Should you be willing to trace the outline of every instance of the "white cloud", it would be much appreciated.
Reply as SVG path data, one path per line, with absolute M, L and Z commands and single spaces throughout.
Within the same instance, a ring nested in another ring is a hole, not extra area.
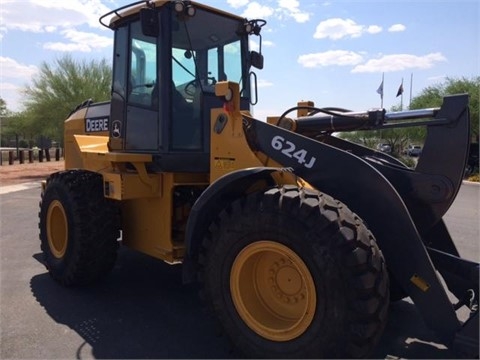
M 390 26 L 388 30 L 390 32 L 402 32 L 406 30 L 406 26 L 402 24 L 395 24 L 391 26 Z
M 439 83 L 440 82 L 444 82 L 447 77 L 447 75 L 437 75 L 439 76 L 435 76 L 429 77 L 427 79 L 428 81 L 433 82 Z
M 51 0 L 47 1 L 41 0 L 31 0 L 23 2 L 20 7 L 17 2 L 7 1 L 2 5 L 1 15 L 5 28 L 31 32 L 41 32 L 50 31 L 52 27 L 70 27 L 85 24 L 98 28 L 98 18 L 102 12 L 109 10 L 98 0 L 71 0 L 67 1 Z M 87 6 L 89 11 L 84 11 Z
M 98 23 L 98 18 L 110 10 L 99 0 L 71 0 L 67 1 L 61 0 L 25 0 L 20 7 L 17 1 L 9 0 L 2 0 L 2 6 L 0 13 L 2 25 L 0 28 L 0 39 L 10 30 L 39 33 L 59 33 L 68 37 L 72 30 L 66 32 L 61 29 L 71 29 L 77 26 L 86 25 L 92 28 L 100 28 L 105 29 Z M 84 51 L 92 47 L 92 43 L 85 43 L 81 44 L 79 39 L 76 41 L 67 37 L 70 42 L 66 43 L 62 42 L 50 43 L 45 44 L 44 48 L 66 51 L 66 49 Z M 104 47 L 102 37 L 98 37 L 94 42 L 94 46 Z M 86 36 L 85 39 L 91 41 L 92 36 Z
M 353 20 L 349 19 L 335 18 L 331 18 L 321 22 L 317 25 L 316 30 L 314 34 L 314 38 L 318 39 L 329 38 L 333 40 L 338 40 L 345 37 L 353 37 L 351 38 L 359 37 L 365 32 L 373 34 L 383 31 L 381 27 L 376 25 L 372 25 L 366 26 L 358 24 Z
M 279 0 L 278 3 L 279 8 L 276 10 L 285 15 L 293 18 L 296 22 L 301 23 L 307 22 L 310 18 L 310 14 L 299 9 L 300 3 L 296 0 Z
M 275 43 L 271 41 L 267 40 L 262 40 L 262 46 L 270 47 L 274 47 L 275 45 Z
M 18 62 L 11 58 L 0 56 L 0 68 L 2 68 L 0 82 L 0 96 L 6 101 L 8 109 L 14 111 L 19 111 L 21 106 L 19 106 L 22 97 L 21 92 L 22 87 L 18 84 L 29 82 L 32 76 L 37 73 L 38 69 L 32 65 L 25 65 Z
M 361 34 L 362 28 L 361 26 L 356 24 L 353 20 L 350 19 L 332 18 L 321 22 L 317 25 L 316 30 L 314 34 L 314 38 L 320 39 L 325 38 L 330 38 L 334 40 L 340 39 L 346 36 L 358 36 Z
M 16 112 L 20 110 L 19 104 L 21 100 L 21 94 L 20 92 L 21 88 L 17 85 L 11 83 L 5 82 L 0 82 L 0 96 L 6 103 L 8 110 Z
M 290 16 L 294 18 L 295 21 L 299 23 L 303 23 L 309 21 L 310 17 L 310 14 L 308 13 L 302 12 L 299 12 L 295 13 L 290 13 Z
M 227 3 L 234 8 L 239 8 L 244 6 L 248 4 L 249 0 L 227 0 Z
M 367 32 L 371 34 L 373 34 L 380 33 L 382 31 L 382 27 L 375 25 L 371 25 L 366 29 L 366 33 Z
M 63 36 L 70 41 L 69 43 L 55 42 L 49 42 L 44 44 L 44 48 L 46 49 L 58 51 L 71 51 L 90 52 L 96 49 L 108 47 L 112 45 L 112 39 L 108 37 L 102 36 L 92 33 L 83 32 L 77 31 L 73 29 L 67 29 L 61 32 Z
M 446 61 L 448 60 L 439 52 L 435 53 L 432 53 L 422 56 L 407 54 L 395 54 L 382 56 L 381 58 L 368 60 L 365 64 L 357 65 L 351 72 L 355 73 L 384 72 L 403 71 L 403 70 L 416 68 L 419 69 L 427 69 L 433 67 L 436 63 Z
M 72 43 L 52 42 L 48 42 L 43 45 L 44 49 L 63 52 L 72 52 L 76 51 L 81 52 L 91 52 L 91 48 L 86 44 Z
M 259 79 L 257 84 L 258 88 L 262 88 L 269 87 L 273 86 L 273 83 L 269 81 L 263 79 Z
M 330 66 L 354 66 L 351 73 L 395 72 L 393 71 L 402 71 L 408 69 L 425 69 L 432 68 L 436 63 L 448 60 L 440 53 L 431 53 L 426 55 L 420 56 L 409 54 L 399 54 L 385 55 L 378 58 L 369 60 L 364 63 L 364 54 L 356 52 L 344 50 L 331 50 L 325 52 L 300 55 L 298 58 L 298 63 L 307 68 L 314 68 Z
M 321 53 L 316 53 L 301 55 L 298 58 L 298 63 L 305 67 L 310 68 L 322 67 L 334 65 L 340 66 L 355 65 L 360 63 L 363 61 L 363 57 L 361 54 L 350 51 L 344 50 L 332 50 Z
M 246 7 L 241 16 L 250 19 L 266 19 L 273 16 L 277 19 L 282 20 L 286 18 L 293 18 L 296 22 L 301 23 L 307 22 L 310 18 L 310 13 L 300 10 L 300 4 L 298 0 L 278 0 L 276 8 L 267 5 L 263 5 L 255 1 L 250 2 L 247 0 L 227 0 L 229 5 L 235 8 Z
M 0 86 L 2 93 L 5 91 L 9 91 L 13 90 L 16 91 L 20 88 L 16 85 L 11 83 L 6 82 L 2 82 L 1 81 Z
M 292 9 L 297 9 L 299 6 L 300 5 L 298 0 L 278 0 L 278 5 L 283 8 Z
M 259 18 L 264 19 L 269 17 L 273 15 L 274 13 L 274 9 L 270 7 L 261 5 L 259 3 L 255 2 L 251 2 L 250 4 L 249 2 L 247 7 L 244 11 L 241 16 L 250 19 L 257 19 Z
M 71 20 L 69 17 L 68 21 L 78 25 L 86 22 L 90 27 L 99 28 L 104 28 L 99 24 L 98 20 L 100 16 L 110 11 L 108 7 L 103 4 L 101 0 L 71 0 L 67 1 L 63 0 L 28 0 L 33 4 L 47 9 L 47 12 L 60 12 L 73 13 L 75 17 Z M 88 12 L 84 10 L 88 8 Z
M 5 57 L 0 56 L 0 67 L 2 70 L 1 75 L 2 81 L 4 78 L 11 79 L 28 79 L 32 77 L 38 70 L 37 66 L 29 65 L 24 65 L 19 63 L 15 60 L 11 58 Z

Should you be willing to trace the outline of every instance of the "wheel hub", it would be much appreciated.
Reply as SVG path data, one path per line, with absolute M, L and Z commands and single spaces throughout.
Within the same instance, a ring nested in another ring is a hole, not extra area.
M 280 261 L 274 263 L 271 267 L 269 271 L 270 276 L 268 280 L 271 285 L 272 283 L 272 289 L 275 293 L 275 295 L 285 303 L 297 303 L 301 298 L 305 298 L 304 288 L 302 286 L 302 280 L 301 275 L 295 267 L 295 266 L 289 259 L 281 258 Z
M 53 200 L 50 204 L 48 208 L 47 215 L 47 232 L 48 244 L 51 252 L 53 256 L 59 259 L 65 255 L 67 247 L 68 239 L 68 226 L 67 219 L 63 205 L 57 200 Z
M 261 336 L 274 341 L 289 341 L 299 336 L 306 331 L 312 321 L 316 306 L 316 296 L 314 282 L 309 270 L 303 261 L 293 250 L 282 244 L 272 241 L 259 241 L 246 246 L 237 256 L 232 267 L 230 282 L 233 303 L 239 315 L 249 328 Z

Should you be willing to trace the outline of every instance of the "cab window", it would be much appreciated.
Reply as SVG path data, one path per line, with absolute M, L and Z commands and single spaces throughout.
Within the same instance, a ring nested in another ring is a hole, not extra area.
M 130 39 L 131 42 L 130 47 L 131 51 L 130 58 L 129 91 L 128 102 L 131 104 L 149 107 L 157 106 L 157 103 L 154 99 L 156 91 L 154 91 L 157 80 L 157 55 L 156 38 L 146 36 L 142 34 L 140 22 L 132 23 L 131 29 L 132 35 Z

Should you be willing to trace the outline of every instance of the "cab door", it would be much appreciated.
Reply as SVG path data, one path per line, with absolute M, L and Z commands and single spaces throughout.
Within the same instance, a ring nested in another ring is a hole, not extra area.
M 158 60 L 158 37 L 143 35 L 140 20 L 128 23 L 116 29 L 115 40 L 113 79 L 110 126 L 110 149 L 115 150 L 126 150 L 136 152 L 157 152 L 161 147 L 161 128 L 159 124 L 160 100 L 158 86 L 159 79 L 158 72 L 159 67 Z
M 138 21 L 132 23 L 130 27 L 129 48 L 129 65 L 128 69 L 129 77 L 127 100 L 126 117 L 126 127 L 125 150 L 134 150 L 153 151 L 158 150 L 160 145 L 159 108 L 157 64 L 157 38 L 142 34 L 140 22 Z

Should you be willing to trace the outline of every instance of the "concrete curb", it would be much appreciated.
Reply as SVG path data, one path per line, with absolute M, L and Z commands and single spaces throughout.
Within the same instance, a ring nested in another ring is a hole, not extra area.
M 463 183 L 468 184 L 470 184 L 480 186 L 480 182 L 475 182 L 464 180 Z

